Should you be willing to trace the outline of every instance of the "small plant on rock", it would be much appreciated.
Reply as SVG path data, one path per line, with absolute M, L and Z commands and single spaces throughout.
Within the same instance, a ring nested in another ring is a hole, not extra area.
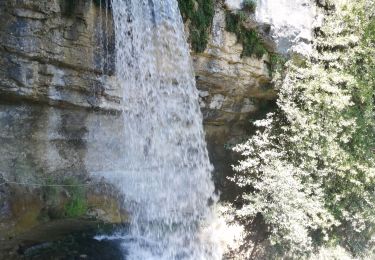
M 189 39 L 191 46 L 194 51 L 199 53 L 204 52 L 207 46 L 209 40 L 210 30 L 212 24 L 214 13 L 214 0 L 178 0 L 178 2 L 181 14 L 184 21 L 185 22 L 189 21 L 189 31 L 190 35 Z
M 69 196 L 69 200 L 65 206 L 65 216 L 68 217 L 79 217 L 83 215 L 84 215 L 87 210 L 86 190 L 84 184 L 83 184 L 77 179 L 73 178 L 69 178 L 64 181 L 64 185 L 68 185 L 66 190 Z
M 242 9 L 249 12 L 254 13 L 256 9 L 256 5 L 257 6 L 256 0 L 244 0 L 242 4 Z
M 260 60 L 267 51 L 264 46 L 261 38 L 257 31 L 253 29 L 248 29 L 242 24 L 246 18 L 243 14 L 243 12 L 233 13 L 227 10 L 226 15 L 226 30 L 229 32 L 235 33 L 237 37 L 237 41 L 243 45 L 243 50 L 241 56 L 244 57 L 250 57 L 254 54 Z

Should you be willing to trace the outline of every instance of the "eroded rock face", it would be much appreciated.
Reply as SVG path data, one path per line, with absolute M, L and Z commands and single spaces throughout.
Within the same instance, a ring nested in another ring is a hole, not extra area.
M 126 213 L 118 193 L 112 186 L 92 177 L 92 173 L 105 169 L 109 170 L 121 166 L 116 165 L 116 159 L 120 164 L 122 155 L 121 134 L 113 136 L 113 132 L 122 133 L 123 122 L 121 114 L 98 111 L 74 107 L 61 107 L 38 104 L 17 100 L 6 101 L 2 100 L 0 104 L 0 138 L 1 142 L 0 151 L 0 183 L 8 182 L 0 187 L 0 244 L 12 244 L 33 230 L 45 225 L 50 222 L 68 218 L 93 219 L 107 223 L 122 223 L 127 221 Z
M 50 0 L 23 0 L 15 1 L 7 0 L 0 3 L 0 244 L 9 247 L 16 245 L 26 236 L 30 241 L 41 239 L 34 230 L 39 230 L 49 223 L 69 218 L 100 221 L 108 223 L 116 223 L 127 222 L 126 213 L 113 187 L 93 178 L 91 174 L 97 171 L 119 167 L 116 163 L 120 163 L 123 120 L 120 112 L 121 91 L 117 86 L 113 73 L 114 39 L 111 14 L 108 10 L 95 6 L 91 0 L 70 1 Z M 67 232 L 74 226 L 64 225 Z
M 203 113 L 208 145 L 212 161 L 215 167 L 215 174 L 218 186 L 223 192 L 224 197 L 231 197 L 227 188 L 231 187 L 225 177 L 232 174 L 231 166 L 235 161 L 234 154 L 224 147 L 241 142 L 252 129 L 251 121 L 273 108 L 276 97 L 276 93 L 271 83 L 270 58 L 265 54 L 260 60 L 255 57 L 241 57 L 242 47 L 237 40 L 236 35 L 226 31 L 225 12 L 239 12 L 243 7 L 243 0 L 225 0 L 216 4 L 211 36 L 208 46 L 204 53 L 192 53 L 193 62 L 197 79 L 197 85 L 200 91 L 200 102 Z M 309 56 L 311 49 L 313 30 L 317 25 L 318 17 L 314 0 L 257 0 L 255 13 L 242 12 L 248 16 L 244 24 L 246 28 L 258 30 L 266 47 L 269 52 L 286 55 Z
M 281 0 L 277 1 L 269 0 L 259 0 L 256 9 L 256 20 L 260 23 L 269 24 L 271 29 L 270 33 L 276 44 L 278 51 L 283 54 L 291 54 L 296 53 L 305 56 L 309 56 L 312 51 L 313 30 L 316 24 L 318 18 L 315 1 L 311 0 Z
M 226 176 L 232 174 L 231 166 L 234 162 L 233 153 L 228 149 L 231 145 L 241 141 L 252 127 L 250 121 L 257 115 L 263 112 L 263 107 L 276 98 L 276 93 L 272 87 L 269 66 L 269 57 L 265 55 L 259 59 L 255 57 L 241 57 L 242 45 L 238 43 L 236 35 L 226 31 L 225 12 L 229 6 L 241 5 L 237 0 L 226 3 L 218 3 L 216 7 L 210 40 L 207 48 L 204 53 L 192 53 L 192 57 L 197 81 L 197 86 L 200 91 L 200 103 L 203 114 L 207 141 L 211 159 L 215 167 L 216 182 L 219 189 L 227 193 L 228 182 Z
M 285 55 L 296 54 L 306 56 L 310 55 L 312 48 L 311 44 L 313 39 L 313 28 L 319 25 L 321 19 L 316 6 L 316 0 L 280 0 L 276 1 L 272 0 L 256 0 L 256 9 L 255 14 L 250 15 L 258 24 L 259 28 L 266 28 L 273 41 L 278 52 Z M 241 10 L 244 0 L 225 0 L 226 7 L 230 10 Z M 325 1 L 318 1 L 321 5 L 325 4 Z
M 0 18 L 0 89 L 2 94 L 50 104 L 68 104 L 83 107 L 99 107 L 103 109 L 116 109 L 120 100 L 119 91 L 114 84 L 110 85 L 113 66 L 114 38 L 110 13 L 95 7 L 91 0 L 69 1 L 50 0 L 32 1 L 23 0 L 21 1 L 1 1 Z M 103 71 L 107 75 L 104 81 Z M 99 17 L 101 23 L 97 22 Z

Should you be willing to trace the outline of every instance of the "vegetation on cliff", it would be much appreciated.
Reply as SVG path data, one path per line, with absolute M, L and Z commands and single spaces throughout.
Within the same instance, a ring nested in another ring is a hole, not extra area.
M 192 49 L 196 52 L 203 52 L 206 48 L 208 43 L 210 30 L 214 14 L 214 0 L 178 0 L 180 11 L 184 21 L 189 23 L 189 40 L 191 43 Z
M 193 51 L 198 52 L 204 52 L 207 47 L 214 14 L 214 0 L 178 0 L 179 8 L 184 22 L 188 24 L 189 28 L 189 39 Z M 256 29 L 249 29 L 244 26 L 244 23 L 250 13 L 255 12 L 256 6 L 256 1 L 252 0 L 247 0 L 243 2 L 241 10 L 235 12 L 227 10 L 225 11 L 226 19 L 226 31 L 236 34 L 238 42 L 243 45 L 242 57 L 249 57 L 255 55 L 258 59 L 268 52 L 264 46 L 263 42 Z
M 242 55 L 244 57 L 249 57 L 254 55 L 258 58 L 262 58 L 267 51 L 263 43 L 261 38 L 258 33 L 255 29 L 247 29 L 244 25 L 244 21 L 248 15 L 242 11 L 235 13 L 230 12 L 232 11 L 226 11 L 226 30 L 230 32 L 235 33 L 237 37 L 237 41 L 242 44 L 243 48 Z M 249 8 L 251 7 L 246 7 Z
M 242 4 L 243 9 L 249 12 L 255 12 L 256 7 L 257 3 L 256 0 L 244 0 Z
M 315 51 L 310 60 L 301 61 L 293 60 L 288 61 L 284 72 L 275 76 L 275 82 L 279 92 L 277 111 L 269 115 L 266 119 L 255 122 L 258 130 L 248 141 L 235 147 L 234 150 L 241 153 L 244 157 L 234 168 L 237 173 L 233 180 L 244 191 L 236 202 L 233 212 L 238 220 L 245 225 L 248 238 L 254 237 L 253 223 L 261 221 L 266 225 L 262 245 L 268 248 L 267 253 L 295 259 L 305 258 L 323 251 L 327 248 L 342 248 L 353 256 L 364 257 L 374 249 L 375 227 L 375 155 L 375 117 L 374 104 L 375 80 L 375 7 L 372 0 L 347 1 L 337 1 L 334 9 L 327 10 L 325 24 L 316 32 Z M 249 249 L 245 243 L 241 249 Z M 251 247 L 253 253 L 257 248 Z

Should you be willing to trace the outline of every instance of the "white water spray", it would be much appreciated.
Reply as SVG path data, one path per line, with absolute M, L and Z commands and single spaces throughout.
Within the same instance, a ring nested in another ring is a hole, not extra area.
M 202 116 L 199 108 L 197 91 L 188 48 L 183 30 L 183 25 L 176 0 L 112 0 L 112 6 L 115 26 L 117 58 L 116 63 L 116 73 L 124 92 L 124 120 L 126 153 L 124 157 L 127 168 L 115 173 L 106 173 L 106 177 L 117 185 L 126 197 L 125 205 L 129 208 L 131 215 L 130 232 L 125 236 L 118 236 L 124 240 L 124 247 L 127 252 L 127 259 L 187 259 L 192 260 L 221 258 L 214 243 L 202 231 L 209 221 L 212 213 L 209 204 L 214 201 L 214 187 L 211 177 L 211 167 L 208 157 L 202 123 Z

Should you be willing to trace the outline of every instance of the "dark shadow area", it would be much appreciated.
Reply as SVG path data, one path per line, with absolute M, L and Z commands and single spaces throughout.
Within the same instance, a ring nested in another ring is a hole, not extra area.
M 20 247 L 17 252 L 18 256 L 13 259 L 32 260 L 76 260 L 80 259 L 101 260 L 125 260 L 124 254 L 126 254 L 121 246 L 121 241 L 117 240 L 105 240 L 99 241 L 94 238 L 98 231 L 86 231 L 84 232 L 74 233 L 66 236 L 58 240 L 50 242 L 47 242 Z

